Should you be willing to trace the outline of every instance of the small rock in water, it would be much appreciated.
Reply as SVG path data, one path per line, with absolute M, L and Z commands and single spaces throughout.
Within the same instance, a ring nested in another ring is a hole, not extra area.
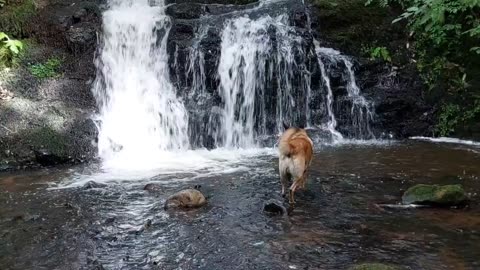
M 420 204 L 424 205 L 445 206 L 454 206 L 463 205 L 469 200 L 464 190 L 461 185 L 446 185 L 442 186 L 436 185 L 431 185 L 419 184 L 409 188 L 403 195 L 402 198 L 402 204 Z
M 394 266 L 378 263 L 366 263 L 362 264 L 356 265 L 348 269 L 351 270 L 396 270 L 400 269 Z
M 171 196 L 167 199 L 164 205 L 164 209 L 168 209 L 171 205 L 182 208 L 193 208 L 200 207 L 206 204 L 206 199 L 204 195 L 199 191 L 195 189 L 187 189 L 178 192 Z
M 150 183 L 146 185 L 145 186 L 143 189 L 144 190 L 152 192 L 160 191 L 162 190 L 162 186 L 159 184 L 154 183 Z
M 83 185 L 83 189 L 88 189 L 101 188 L 105 188 L 107 185 L 106 184 L 98 183 L 94 181 L 91 181 L 87 182 L 87 183 Z
M 276 200 L 268 200 L 264 205 L 264 206 L 263 210 L 268 213 L 276 215 L 283 215 L 288 212 L 287 211 L 287 210 L 280 201 Z

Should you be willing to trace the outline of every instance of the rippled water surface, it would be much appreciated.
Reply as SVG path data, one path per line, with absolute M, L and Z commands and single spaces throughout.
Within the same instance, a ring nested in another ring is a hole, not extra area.
M 325 146 L 318 149 L 310 172 L 308 190 L 298 192 L 296 207 L 290 216 L 269 216 L 262 212 L 263 204 L 270 199 L 281 200 L 275 153 L 267 150 L 253 155 L 246 153 L 235 158 L 224 153 L 215 157 L 209 166 L 171 170 L 162 167 L 143 176 L 100 171 L 95 164 L 88 166 L 0 175 L 0 269 L 105 269 L 346 269 L 355 263 L 366 262 L 383 262 L 401 266 L 407 269 L 480 269 L 480 213 L 478 203 L 480 168 L 480 148 L 476 145 L 465 145 L 454 143 L 435 143 L 411 140 L 405 142 L 358 145 Z M 472 205 L 466 209 L 426 209 L 386 210 L 375 205 L 379 203 L 396 203 L 400 201 L 402 192 L 414 183 L 462 183 L 472 198 Z M 201 185 L 200 190 L 208 197 L 208 205 L 204 208 L 186 211 L 163 210 L 162 205 L 166 197 L 179 189 Z M 143 191 L 145 184 L 154 182 L 162 186 L 158 192 Z M 103 186 L 84 184 L 92 180 Z

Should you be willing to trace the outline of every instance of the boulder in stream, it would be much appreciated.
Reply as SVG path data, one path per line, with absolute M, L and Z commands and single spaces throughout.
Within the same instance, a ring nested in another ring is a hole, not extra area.
M 174 194 L 167 199 L 164 205 L 164 209 L 168 209 L 171 206 L 182 208 L 195 208 L 203 206 L 207 203 L 205 196 L 199 191 L 195 189 L 185 189 Z
M 287 213 L 287 209 L 283 206 L 283 203 L 277 200 L 268 200 L 264 205 L 263 211 L 270 214 L 275 215 L 283 215 Z
M 398 270 L 399 268 L 390 265 L 379 263 L 364 263 L 362 264 L 358 264 L 348 269 L 350 270 Z
M 464 190 L 461 185 L 442 185 L 444 186 L 434 185 L 418 184 L 406 190 L 402 197 L 403 204 L 420 204 L 424 205 L 445 206 L 456 206 L 464 204 L 467 202 L 468 198 Z

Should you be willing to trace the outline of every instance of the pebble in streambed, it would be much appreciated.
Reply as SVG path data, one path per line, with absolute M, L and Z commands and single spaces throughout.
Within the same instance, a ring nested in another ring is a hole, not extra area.
M 159 184 L 154 183 L 150 183 L 146 185 L 145 185 L 143 189 L 144 190 L 150 192 L 158 192 L 163 190 L 162 186 Z
M 185 189 L 174 194 L 167 199 L 164 205 L 164 209 L 166 210 L 172 206 L 180 208 L 197 208 L 204 205 L 208 202 L 205 197 L 199 190 L 193 189 Z

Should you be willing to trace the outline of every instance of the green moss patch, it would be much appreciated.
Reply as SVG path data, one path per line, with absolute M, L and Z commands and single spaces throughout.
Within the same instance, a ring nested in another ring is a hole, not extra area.
M 59 73 L 62 62 L 60 58 L 55 57 L 53 57 L 49 59 L 44 63 L 40 63 L 29 66 L 29 70 L 32 75 L 39 79 L 42 79 L 55 77 L 59 76 Z
M 389 265 L 378 263 L 366 263 L 362 264 L 356 265 L 348 269 L 351 270 L 399 270 L 399 268 Z
M 45 149 L 57 156 L 66 156 L 67 150 L 69 143 L 65 136 L 54 130 L 48 127 L 41 127 L 27 132 L 21 136 L 25 138 L 23 140 L 27 142 L 31 149 L 36 150 L 41 149 Z

